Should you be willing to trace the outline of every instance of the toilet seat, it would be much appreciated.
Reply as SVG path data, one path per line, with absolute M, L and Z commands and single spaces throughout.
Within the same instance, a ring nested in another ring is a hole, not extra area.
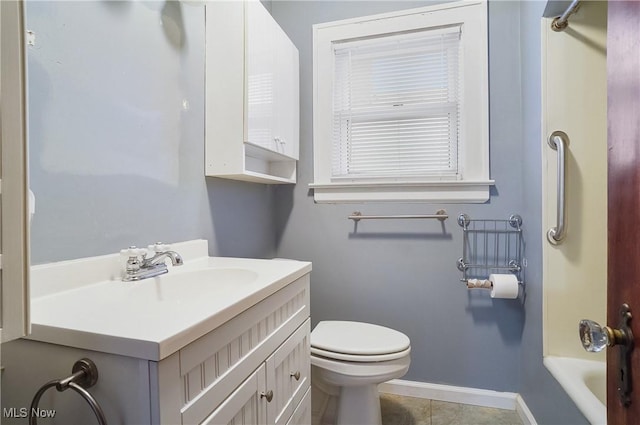
M 346 321 L 320 321 L 311 334 L 311 354 L 331 359 L 355 362 L 377 362 L 394 360 L 407 356 L 410 352 L 410 340 L 405 334 L 382 326 L 366 323 Z
M 409 355 L 411 350 L 410 348 L 400 352 L 375 355 L 356 355 L 333 352 L 311 347 L 311 354 L 317 356 L 324 357 L 328 359 L 352 362 L 359 362 L 363 363 L 370 362 L 381 362 L 390 361 L 402 358 Z

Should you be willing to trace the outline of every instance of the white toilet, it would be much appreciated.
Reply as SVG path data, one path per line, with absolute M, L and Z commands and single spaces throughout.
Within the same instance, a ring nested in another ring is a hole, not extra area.
M 380 402 L 378 392 L 378 384 L 403 376 L 408 370 L 410 363 L 410 339 L 403 333 L 381 326 L 366 323 L 343 321 L 323 321 L 318 323 L 311 334 L 311 349 L 312 383 L 314 394 L 324 396 L 322 400 L 313 401 L 321 397 L 312 397 L 315 422 L 325 425 L 329 424 L 344 425 L 381 425 Z

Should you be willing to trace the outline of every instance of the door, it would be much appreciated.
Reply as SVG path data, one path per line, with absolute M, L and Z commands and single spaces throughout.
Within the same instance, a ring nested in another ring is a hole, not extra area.
M 632 387 L 631 402 L 628 407 L 623 406 L 617 395 L 619 369 L 618 354 L 619 347 L 609 348 L 607 354 L 607 404 L 609 425 L 635 424 L 640 422 L 640 337 L 640 219 L 640 138 L 640 1 L 608 1 L 607 63 L 608 83 L 608 286 L 607 320 L 608 326 L 617 327 L 619 322 L 619 309 L 622 303 L 628 303 L 635 318 L 631 319 L 631 327 L 635 337 L 635 349 L 632 354 L 630 375 Z
M 27 335 L 29 331 L 29 303 L 28 280 L 29 273 L 28 220 L 28 197 L 25 82 L 24 72 L 23 1 L 0 1 L 0 153 L 1 189 L 0 226 L 1 241 L 0 272 L 0 323 L 1 343 Z

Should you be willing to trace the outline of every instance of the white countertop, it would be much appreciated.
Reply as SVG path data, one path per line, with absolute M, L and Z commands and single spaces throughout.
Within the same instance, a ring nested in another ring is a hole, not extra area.
M 206 241 L 196 241 L 203 245 L 192 251 L 191 246 L 184 246 L 184 251 L 197 256 L 191 259 L 181 252 L 180 243 L 171 248 L 182 254 L 186 264 L 180 267 L 169 267 L 169 274 L 134 282 L 124 282 L 118 278 L 121 261 L 119 255 L 105 256 L 33 267 L 32 273 L 33 295 L 31 306 L 32 333 L 29 339 L 157 361 L 161 360 L 311 271 L 311 263 L 292 260 L 265 260 L 206 256 Z

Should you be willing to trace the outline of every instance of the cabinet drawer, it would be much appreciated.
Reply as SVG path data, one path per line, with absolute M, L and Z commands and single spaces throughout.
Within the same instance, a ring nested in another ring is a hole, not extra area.
M 250 373 L 259 367 L 261 363 L 309 318 L 309 276 L 306 275 L 237 316 L 219 328 L 197 340 L 180 351 L 179 368 L 179 385 L 182 389 L 181 411 L 183 424 L 199 423 L 223 402 L 227 396 L 245 380 Z
M 304 324 L 297 329 L 267 360 L 266 365 L 267 381 L 266 379 L 267 390 L 273 390 L 274 396 L 272 402 L 268 404 L 267 409 L 269 424 L 285 425 L 304 396 L 310 385 L 310 319 L 307 319 Z

